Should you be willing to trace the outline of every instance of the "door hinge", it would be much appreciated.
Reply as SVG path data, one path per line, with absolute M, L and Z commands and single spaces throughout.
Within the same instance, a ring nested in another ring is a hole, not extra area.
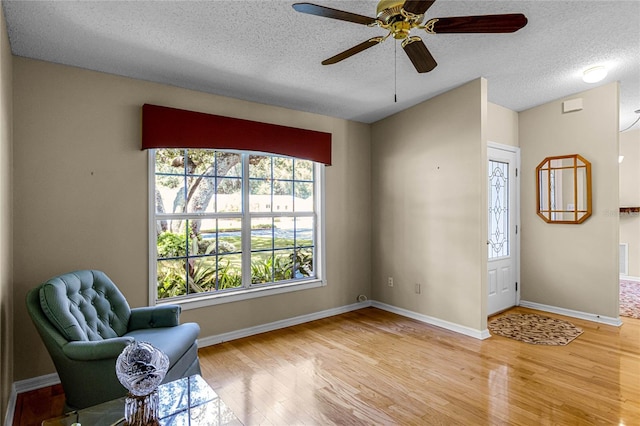
M 515 176 L 518 177 L 518 168 L 516 168 L 515 171 Z
M 515 285 L 515 291 L 518 291 L 518 282 L 516 282 Z
M 516 225 L 515 228 L 515 234 L 518 234 L 518 225 Z

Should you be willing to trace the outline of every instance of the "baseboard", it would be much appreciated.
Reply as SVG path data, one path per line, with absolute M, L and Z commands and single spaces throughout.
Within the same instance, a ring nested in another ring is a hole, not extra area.
M 622 326 L 622 321 L 618 318 L 608 317 L 596 314 L 572 310 L 528 301 L 520 300 L 520 306 L 538 310 L 557 314 L 581 319 L 613 326 Z
M 17 395 L 15 391 L 15 386 L 12 386 L 7 406 L 7 410 L 5 414 L 4 425 L 9 426 L 13 425 L 13 423 L 15 412 L 15 407 L 17 400 Z
M 57 373 L 52 373 L 45 375 L 27 379 L 15 382 L 13 386 L 17 394 L 30 391 L 49 386 L 55 385 L 60 383 L 59 377 Z
M 638 277 L 630 276 L 620 275 L 620 280 L 631 281 L 640 283 L 640 277 Z
M 213 345 L 270 331 L 281 329 L 300 324 L 341 314 L 368 307 L 372 305 L 372 301 L 365 301 L 344 306 L 282 320 L 247 328 L 202 338 L 198 339 L 198 346 L 199 348 Z
M 17 400 L 17 396 L 18 394 L 34 390 L 49 386 L 52 386 L 61 383 L 57 372 L 45 375 L 18 381 L 13 383 L 7 407 L 7 412 L 5 418 L 5 425 L 12 425 L 15 412 L 15 407 Z
M 427 324 L 432 325 L 451 331 L 471 337 L 482 340 L 489 338 L 491 336 L 488 330 L 478 330 L 422 314 L 417 313 L 412 311 L 386 304 L 381 302 L 373 301 L 372 306 L 377 308 L 416 320 Z

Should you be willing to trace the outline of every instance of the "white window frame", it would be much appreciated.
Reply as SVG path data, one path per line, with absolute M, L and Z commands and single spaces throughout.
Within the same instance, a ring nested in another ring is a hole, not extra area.
M 316 216 L 316 239 L 314 251 L 314 268 L 316 276 L 307 280 L 300 280 L 242 288 L 232 291 L 199 293 L 175 298 L 157 299 L 157 258 L 155 184 L 155 149 L 149 149 L 148 154 L 148 240 L 149 277 L 148 296 L 149 306 L 168 304 L 177 304 L 186 310 L 256 298 L 284 293 L 327 286 L 326 275 L 325 230 L 325 166 L 314 161 L 314 208 Z M 248 189 L 248 179 L 245 179 L 248 174 L 243 171 L 243 221 L 242 242 L 243 248 L 250 246 L 250 232 L 251 214 L 248 210 L 248 199 L 245 195 Z M 227 152 L 236 152 L 242 154 L 277 156 L 276 154 L 246 151 L 223 150 Z M 250 264 L 243 263 L 242 276 L 250 276 Z M 247 164 L 243 164 L 244 171 Z

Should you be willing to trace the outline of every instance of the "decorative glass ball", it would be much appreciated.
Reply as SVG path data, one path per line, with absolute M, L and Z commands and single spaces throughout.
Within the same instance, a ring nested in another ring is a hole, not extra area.
M 118 357 L 116 363 L 116 374 L 121 384 L 130 391 L 133 396 L 144 396 L 149 394 L 155 390 L 160 384 L 164 378 L 169 368 L 169 360 L 166 354 L 149 343 L 135 341 L 127 346 Z

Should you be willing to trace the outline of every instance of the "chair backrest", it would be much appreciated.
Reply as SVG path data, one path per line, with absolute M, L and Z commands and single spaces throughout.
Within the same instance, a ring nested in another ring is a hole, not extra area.
M 81 270 L 54 277 L 42 284 L 39 291 L 39 299 L 42 310 L 48 319 L 67 340 L 74 341 L 93 341 L 122 336 L 127 331 L 131 310 L 125 298 L 115 285 L 103 272 L 94 270 Z

